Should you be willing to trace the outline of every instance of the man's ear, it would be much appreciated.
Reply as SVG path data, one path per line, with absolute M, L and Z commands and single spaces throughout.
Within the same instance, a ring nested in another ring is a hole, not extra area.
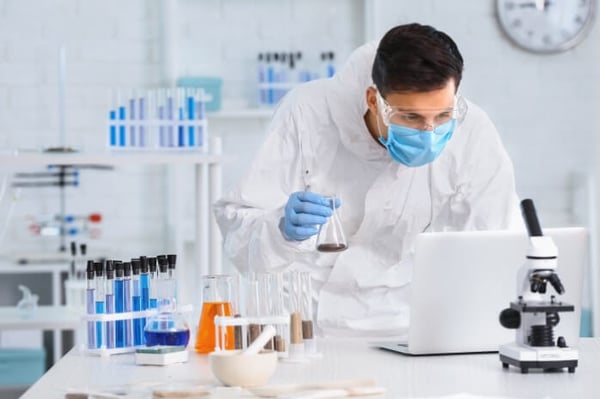
M 367 88 L 366 93 L 366 99 L 367 105 L 369 109 L 374 115 L 378 115 L 377 90 L 372 86 L 371 86 Z

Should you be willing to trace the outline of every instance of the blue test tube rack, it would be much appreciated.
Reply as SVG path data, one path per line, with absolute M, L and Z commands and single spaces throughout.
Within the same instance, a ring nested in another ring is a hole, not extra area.
M 111 151 L 175 151 L 208 152 L 207 121 L 204 109 L 207 102 L 211 101 L 211 97 L 200 88 L 178 88 L 176 89 L 153 89 L 147 90 L 143 93 L 139 90 L 129 90 L 129 95 L 122 95 L 126 91 L 116 90 L 111 96 L 111 105 L 107 113 L 107 148 Z

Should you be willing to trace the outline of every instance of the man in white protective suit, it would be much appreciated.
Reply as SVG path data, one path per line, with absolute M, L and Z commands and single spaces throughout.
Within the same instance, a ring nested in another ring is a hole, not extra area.
M 268 135 L 250 169 L 237 187 L 216 203 L 215 214 L 223 234 L 225 251 L 241 272 L 301 270 L 310 271 L 317 305 L 317 324 L 322 334 L 341 336 L 400 337 L 407 333 L 409 318 L 409 289 L 415 237 L 421 232 L 436 231 L 508 229 L 522 227 L 511 162 L 492 123 L 484 111 L 456 94 L 463 72 L 463 59 L 455 43 L 449 36 L 429 26 L 411 24 L 394 27 L 377 43 L 366 44 L 354 51 L 347 63 L 335 77 L 306 83 L 291 91 L 279 104 L 269 128 Z M 315 250 L 317 229 L 332 214 L 323 195 L 334 192 L 340 200 L 338 211 L 349 246 L 344 252 L 324 253 Z

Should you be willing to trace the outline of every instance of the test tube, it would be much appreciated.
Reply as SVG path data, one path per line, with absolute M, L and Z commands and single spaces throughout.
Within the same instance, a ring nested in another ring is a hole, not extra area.
M 124 273 L 124 266 L 122 262 L 118 262 L 115 267 L 116 271 L 116 277 L 114 281 L 114 289 L 116 301 L 115 308 L 116 313 L 124 313 L 124 283 L 123 279 Z M 125 320 L 117 320 L 116 325 L 116 347 L 121 348 L 125 346 Z
M 109 113 L 109 118 L 110 122 L 109 127 L 109 143 L 110 147 L 115 147 L 117 144 L 117 129 L 116 124 L 117 114 L 116 110 L 110 110 Z
M 177 147 L 185 147 L 185 136 L 184 119 L 185 121 L 184 112 L 185 102 L 183 89 L 179 88 L 176 93 L 177 97 L 177 101 L 178 119 L 179 123 L 177 125 Z
M 166 116 L 165 105 L 165 100 L 164 93 L 161 89 L 158 93 L 158 100 L 157 98 L 158 106 L 157 110 L 159 122 L 159 149 L 167 146 L 166 132 L 165 121 Z
M 157 268 L 157 259 L 154 257 L 147 258 L 149 270 L 150 279 L 149 286 L 149 309 L 156 309 L 158 305 L 157 304 L 158 297 L 157 288 L 158 269 Z
M 302 331 L 302 322 L 301 307 L 300 303 L 301 299 L 301 287 L 299 273 L 297 272 L 290 272 L 288 276 L 289 278 L 289 287 L 290 295 L 289 293 L 290 307 L 290 337 L 289 358 L 304 358 L 304 347 Z
M 132 272 L 131 263 L 126 261 L 123 265 L 123 282 L 124 304 L 123 308 L 124 312 L 132 312 L 132 281 L 131 276 Z M 132 326 L 133 322 L 131 318 L 125 319 L 125 346 L 128 347 L 132 346 L 133 335 L 132 330 Z
M 166 256 L 162 255 L 157 256 L 158 266 L 158 275 L 156 283 L 157 287 L 157 294 L 159 302 L 166 298 L 171 294 L 167 291 L 167 287 L 165 283 L 168 278 L 168 262 Z
M 106 314 L 110 314 L 115 313 L 115 308 L 114 287 L 113 283 L 114 275 L 114 268 L 113 261 L 107 260 L 105 265 L 106 277 L 106 282 L 105 286 L 106 290 L 105 299 Z M 106 321 L 106 347 L 110 349 L 115 347 L 115 321 Z
M 174 114 L 174 109 L 175 107 L 173 94 L 171 90 L 167 90 L 166 116 L 168 120 L 167 136 L 168 146 L 173 148 L 174 144 L 174 125 L 175 121 Z
M 147 259 L 144 255 L 138 259 L 132 259 L 132 265 L 139 262 L 140 266 L 140 281 L 141 303 L 141 310 L 146 311 L 150 306 L 150 297 L 149 293 L 150 287 L 150 280 L 148 264 Z M 146 322 L 146 318 L 142 318 L 141 323 L 142 345 L 145 340 L 143 332 Z
M 276 317 L 281 317 L 285 315 L 283 292 L 283 277 L 282 273 L 275 273 L 272 278 L 272 287 L 271 295 L 273 304 L 272 311 L 272 315 Z M 288 335 L 288 327 L 284 324 L 275 324 L 276 333 L 274 339 L 274 344 L 275 350 L 281 354 L 285 353 L 287 348 L 286 342 Z
M 271 282 L 272 278 L 272 274 L 268 273 L 259 273 L 258 276 L 259 305 L 259 318 L 263 318 L 267 317 L 272 316 L 272 286 Z M 265 345 L 264 349 L 269 350 L 274 350 L 274 340 L 270 339 Z M 260 324 L 260 331 L 262 332 L 267 324 L 262 320 Z
M 105 292 L 103 272 L 103 264 L 100 262 L 94 262 L 95 278 L 95 314 L 105 314 Z M 103 322 L 101 321 L 96 321 L 96 347 L 99 348 L 105 346 Z
M 196 142 L 197 147 L 203 147 L 205 140 L 205 130 L 206 132 L 205 125 L 206 121 L 205 114 L 205 101 L 206 101 L 203 89 L 199 89 L 196 93 L 196 97 L 197 101 L 196 104 L 197 118 L 200 122 L 198 126 L 198 136 Z
M 117 96 L 118 100 L 119 121 L 122 121 L 119 125 L 119 146 L 124 147 L 127 145 L 125 119 L 126 121 L 126 108 L 121 102 L 121 96 L 119 91 Z
M 144 121 L 146 118 L 146 98 L 140 95 L 138 99 L 139 112 L 138 113 L 138 120 L 140 121 L 139 126 L 139 147 L 147 147 L 146 128 L 144 125 Z
M 136 138 L 136 130 L 134 122 L 136 118 L 136 105 L 135 92 L 136 91 L 132 90 L 129 100 L 129 111 L 130 133 L 130 146 L 134 147 L 138 145 Z
M 191 89 L 186 90 L 186 95 L 187 111 L 188 121 L 195 121 L 195 100 Z M 196 147 L 195 140 L 195 132 L 194 125 L 190 123 L 188 127 L 188 147 Z
M 127 264 L 130 263 L 132 271 L 132 309 L 134 312 L 141 311 L 141 297 L 140 274 L 140 266 L 139 261 L 135 263 L 131 262 L 124 262 L 124 268 L 128 268 Z M 134 318 L 133 323 L 133 342 L 134 346 L 142 345 L 142 339 L 143 335 L 144 325 L 142 322 L 142 318 Z
M 95 289 L 94 280 L 94 262 L 88 259 L 86 272 L 87 276 L 86 301 L 86 312 L 88 315 L 96 313 L 95 312 L 94 293 Z M 93 349 L 97 348 L 96 343 L 94 321 L 87 321 L 87 345 L 88 349 Z
M 312 294 L 311 277 L 309 272 L 299 272 L 300 286 L 300 305 L 302 320 L 302 335 L 305 348 L 305 352 L 308 356 L 317 354 L 316 341 L 314 335 L 312 301 Z
M 260 324 L 258 322 L 260 314 L 260 309 L 259 311 L 260 304 L 259 285 L 257 280 L 254 276 L 250 276 L 248 282 L 248 288 L 247 307 L 248 317 L 250 321 L 248 327 L 248 339 L 247 341 L 249 346 L 260 334 L 261 330 Z
M 176 254 L 169 254 L 168 256 L 167 254 L 168 270 L 168 277 L 172 282 L 173 290 L 172 294 L 171 292 L 173 298 L 177 299 L 176 278 L 176 262 L 177 258 Z

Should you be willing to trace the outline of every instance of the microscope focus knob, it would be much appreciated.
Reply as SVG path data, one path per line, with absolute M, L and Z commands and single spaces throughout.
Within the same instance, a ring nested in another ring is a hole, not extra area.
M 567 346 L 567 344 L 565 338 L 563 336 L 559 336 L 557 340 L 557 346 L 561 348 L 566 348 Z
M 505 308 L 500 314 L 499 320 L 501 325 L 506 328 L 511 329 L 516 329 L 520 327 L 521 323 L 521 316 L 519 311 L 509 308 Z

